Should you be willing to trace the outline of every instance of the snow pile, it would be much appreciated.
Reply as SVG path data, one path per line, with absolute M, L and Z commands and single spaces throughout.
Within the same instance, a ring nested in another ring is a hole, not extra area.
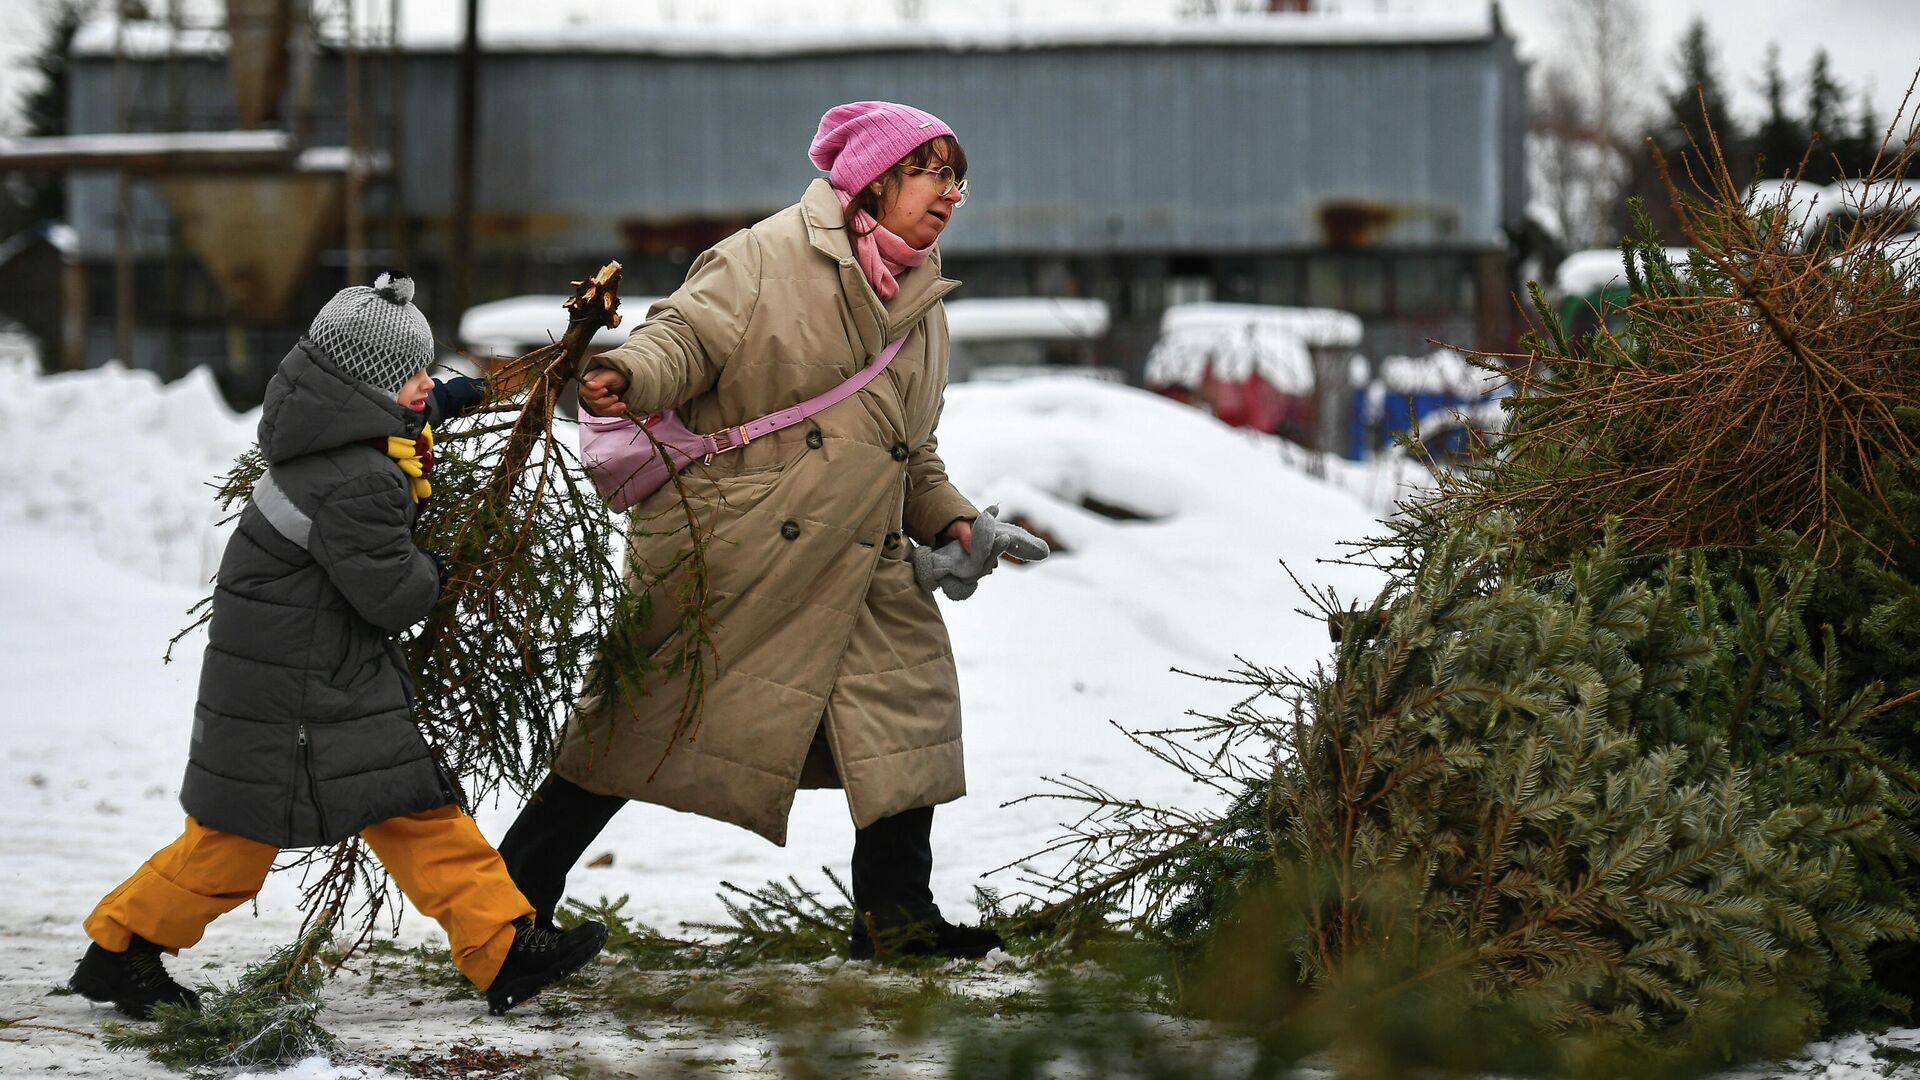
M 1292 614 L 1303 601 L 1281 565 L 1283 559 L 1306 580 L 1337 586 L 1347 595 L 1370 591 L 1378 585 L 1371 572 L 1314 563 L 1340 554 L 1339 544 L 1378 531 L 1373 513 L 1351 495 L 1313 477 L 1287 459 L 1285 440 L 1226 426 L 1201 411 L 1137 389 L 1079 378 L 1043 376 L 1012 384 L 955 386 L 948 391 L 940 448 L 957 485 L 980 505 L 995 502 L 1057 543 L 1063 553 L 1039 567 L 1012 570 L 982 586 L 981 601 L 946 606 L 964 677 L 986 674 L 985 685 L 1015 690 L 1047 670 L 1044 681 L 1073 680 L 1171 706 L 1197 689 L 1174 682 L 1146 695 L 1142 675 L 1175 666 L 1221 671 L 1237 653 L 1306 666 L 1326 648 L 1324 627 Z M 1028 650 L 991 649 L 996 638 L 1005 646 L 1012 635 L 1031 639 Z M 969 660 L 990 655 L 992 671 L 980 672 Z M 1085 709 L 1069 698 L 1063 708 Z
M 31 372 L 39 369 L 41 361 L 37 340 L 16 322 L 0 317 L 0 369 L 10 368 L 17 365 Z
M 27 525 L 54 531 L 148 577 L 175 584 L 204 584 L 217 567 L 226 536 L 210 485 L 253 440 L 258 415 L 236 416 L 224 403 L 210 373 L 202 368 L 167 386 L 151 373 L 115 367 L 41 377 L 28 363 L 0 363 L 0 525 Z

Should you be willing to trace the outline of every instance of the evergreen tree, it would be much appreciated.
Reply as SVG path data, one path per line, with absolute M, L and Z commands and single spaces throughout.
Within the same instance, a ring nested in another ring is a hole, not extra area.
M 38 83 L 22 100 L 22 116 L 28 136 L 67 135 L 69 95 L 68 50 L 81 24 L 99 8 L 101 0 L 55 0 L 47 5 L 49 17 L 45 41 L 24 65 L 38 76 Z M 0 239 L 41 222 L 65 218 L 65 179 L 63 173 L 7 173 L 0 187 Z
M 1778 44 L 1769 44 L 1762 88 L 1767 110 L 1755 134 L 1753 148 L 1757 160 L 1756 175 L 1771 178 L 1790 176 L 1796 172 L 1807 149 L 1809 135 L 1804 125 L 1788 111 L 1788 84 L 1781 66 Z
M 1841 175 L 1839 155 L 1843 150 L 1848 134 L 1845 114 L 1845 89 L 1834 74 L 1828 53 L 1822 48 L 1815 51 L 1809 72 L 1807 88 L 1806 123 L 1817 142 L 1808 163 L 1805 179 L 1815 183 L 1830 183 Z
M 1854 128 L 1842 156 L 1842 163 L 1845 174 L 1850 177 L 1866 176 L 1874 167 L 1876 158 L 1881 152 L 1886 133 L 1875 112 L 1871 95 L 1866 89 L 1861 89 Z
M 1716 134 L 1731 159 L 1743 158 L 1745 139 L 1727 105 L 1725 86 L 1719 71 L 1716 51 L 1704 18 L 1695 17 L 1683 38 L 1678 55 L 1679 84 L 1667 98 L 1667 122 L 1655 139 L 1682 176 L 1690 169 L 1695 176 L 1706 176 L 1712 149 L 1707 145 L 1710 131 Z

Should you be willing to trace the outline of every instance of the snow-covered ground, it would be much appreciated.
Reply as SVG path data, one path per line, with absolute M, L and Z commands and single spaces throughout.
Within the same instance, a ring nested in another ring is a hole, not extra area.
M 969 918 L 980 874 L 1024 856 L 1055 835 L 1062 808 L 1044 802 L 1001 805 L 1044 788 L 1046 776 L 1068 773 L 1151 799 L 1192 801 L 1193 786 L 1132 747 L 1110 722 L 1140 727 L 1177 719 L 1185 709 L 1222 704 L 1222 692 L 1168 669 L 1224 670 L 1237 652 L 1268 661 L 1309 664 L 1325 647 L 1324 626 L 1293 614 L 1303 601 L 1279 563 L 1285 557 L 1306 580 L 1358 593 L 1374 587 L 1366 571 L 1315 564 L 1370 528 L 1374 516 L 1355 498 L 1282 463 L 1278 446 L 1151 395 L 1086 380 L 1060 378 L 953 389 L 942 426 L 942 451 L 963 491 L 1036 523 L 1065 549 L 1047 564 L 998 571 L 970 601 L 945 605 L 965 691 L 970 797 L 937 811 L 935 894 L 951 915 Z M 0 1016 L 88 1030 L 106 1013 L 73 997 L 49 996 L 85 945 L 79 922 L 101 894 L 179 831 L 177 794 L 197 677 L 199 642 L 189 638 L 165 666 L 160 653 L 203 590 L 224 538 L 206 485 L 251 438 L 252 418 L 228 414 L 204 373 L 163 388 L 141 372 L 107 371 L 46 377 L 0 368 L 0 721 L 9 752 L 0 774 L 0 926 L 10 962 L 0 969 Z M 845 867 L 853 830 L 839 793 L 802 792 L 786 850 L 725 825 L 637 803 L 622 813 L 589 855 L 612 854 L 612 867 L 575 871 L 575 896 L 631 896 L 630 912 L 660 927 L 724 915 L 714 893 L 722 879 L 750 886 L 790 874 L 823 884 L 820 866 Z M 273 880 L 257 905 L 228 915 L 174 965 L 188 977 L 223 982 L 296 930 L 293 881 Z M 416 1008 L 356 988 L 339 996 L 332 1025 L 359 1048 L 474 1035 L 472 1002 L 457 1002 L 424 1025 Z M 22 1044 L 0 1043 L 0 1074 L 61 1067 L 61 1075 L 139 1075 L 145 1062 L 100 1051 L 92 1040 L 42 1028 Z M 518 808 L 510 803 L 481 809 L 482 829 L 497 839 Z M 402 932 L 409 942 L 437 937 L 437 928 L 413 915 Z M 1017 889 L 1013 873 L 983 883 Z
M 970 797 L 937 811 L 935 895 L 951 915 L 968 918 L 980 874 L 1032 852 L 1058 833 L 1059 805 L 1007 802 L 1045 788 L 1044 777 L 1067 773 L 1151 800 L 1192 802 L 1199 791 L 1131 746 L 1112 725 L 1153 726 L 1222 702 L 1223 691 L 1168 670 L 1221 671 L 1239 653 L 1262 662 L 1307 666 L 1326 650 L 1324 626 L 1293 613 L 1303 602 L 1280 560 L 1307 582 L 1359 595 L 1376 586 L 1369 571 L 1320 563 L 1375 527 L 1360 476 L 1336 469 L 1335 483 L 1312 479 L 1272 440 L 1227 429 L 1196 412 L 1144 393 L 1087 380 L 1058 378 L 953 388 L 942 427 L 942 450 L 961 489 L 1045 529 L 1064 549 L 1046 564 L 998 571 L 969 602 L 943 603 L 958 655 L 966 710 Z M 145 1058 L 106 1051 L 95 1033 L 107 1010 L 57 993 L 86 943 L 79 923 L 96 900 L 180 829 L 177 797 L 199 664 L 195 638 L 163 666 L 161 652 L 199 596 L 223 537 L 205 484 L 251 439 L 252 418 L 231 416 L 203 374 L 167 387 L 123 370 L 44 377 L 0 367 L 0 733 L 7 751 L 0 768 L 0 1020 L 33 1020 L 0 1030 L 0 1076 L 166 1076 Z M 375 983 L 365 962 L 329 986 L 325 1022 L 353 1051 L 373 1057 L 471 1044 L 547 1053 L 614 1074 L 650 1076 L 696 1060 L 722 1075 L 781 1075 L 773 1045 L 666 1020 L 644 1024 L 637 1040 L 614 1018 L 584 1013 L 555 1021 L 531 1006 L 515 1019 L 486 1019 L 482 1006 L 400 978 Z M 573 896 L 630 896 L 629 913 L 664 929 L 724 915 L 714 892 L 722 879 L 749 886 L 791 874 L 821 884 L 820 866 L 844 867 L 853 831 L 838 792 L 802 792 L 786 850 L 722 824 L 636 803 L 622 813 L 588 855 L 612 854 L 612 866 L 575 871 Z M 188 982 L 226 982 L 296 931 L 295 882 L 275 877 L 254 906 L 235 910 L 171 965 Z M 1857 1037 L 1777 1069 L 1739 1075 L 1884 1076 L 1890 1064 Z M 924 1049 L 861 1059 L 886 1074 L 942 1075 L 939 1053 Z M 962 991 L 992 992 L 1020 975 L 980 972 L 956 976 Z M 481 827 L 497 840 L 518 808 L 511 803 L 481 808 Z M 289 1074 L 309 1079 L 379 1074 L 312 1061 Z M 409 914 L 402 943 L 438 940 L 437 926 Z M 983 883 L 1014 889 L 1013 873 Z

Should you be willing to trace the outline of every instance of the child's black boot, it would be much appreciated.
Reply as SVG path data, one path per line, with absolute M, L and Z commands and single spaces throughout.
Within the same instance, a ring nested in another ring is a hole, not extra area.
M 91 1000 L 111 1003 L 122 1013 L 139 1020 L 150 1019 L 154 1006 L 166 1003 L 179 1004 L 195 1010 L 199 1008 L 198 994 L 172 979 L 161 961 L 162 947 L 135 935 L 124 952 L 110 952 L 96 943 L 90 945 L 69 981 L 69 988 Z
M 492 1015 L 501 1015 L 550 985 L 576 972 L 601 951 L 607 939 L 608 929 L 599 922 L 586 922 L 567 931 L 537 925 L 530 915 L 514 922 L 516 932 L 511 948 L 486 994 Z

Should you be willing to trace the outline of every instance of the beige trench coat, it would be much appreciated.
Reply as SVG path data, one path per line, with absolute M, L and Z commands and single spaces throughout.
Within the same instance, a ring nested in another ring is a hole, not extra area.
M 655 306 L 624 345 L 587 363 L 627 377 L 626 405 L 637 415 L 675 406 L 694 430 L 713 431 L 795 405 L 849 378 L 902 333 L 909 339 L 886 371 L 852 399 L 683 474 L 707 530 L 711 634 L 717 656 L 696 731 L 671 739 L 686 684 L 665 678 L 637 693 L 611 692 L 580 702 L 557 755 L 555 772 L 590 791 L 643 800 L 731 822 L 784 845 L 790 808 L 804 771 L 811 786 L 843 785 L 856 827 L 904 810 L 952 801 L 965 793 L 958 684 L 949 640 L 935 600 L 914 583 L 903 535 L 925 544 L 951 522 L 978 512 L 949 482 L 934 438 L 948 372 L 947 324 L 940 300 L 958 284 L 940 276 L 938 256 L 902 276 L 897 297 L 881 302 L 854 260 L 840 205 L 825 180 L 817 180 L 801 202 L 718 244 L 696 260 L 682 288 Z M 633 509 L 629 527 L 629 585 L 648 579 L 689 545 L 672 485 Z M 679 648 L 660 617 L 641 642 L 667 656 Z M 656 586 L 655 612 L 672 612 L 672 578 Z

